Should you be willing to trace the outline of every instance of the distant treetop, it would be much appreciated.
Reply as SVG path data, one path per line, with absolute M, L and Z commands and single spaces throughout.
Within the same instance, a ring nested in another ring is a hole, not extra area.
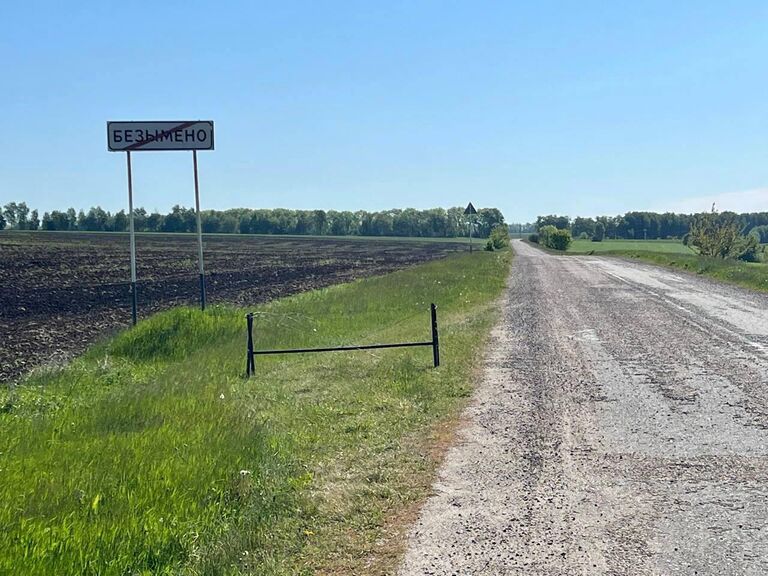
M 438 208 L 419 210 L 408 208 L 374 212 L 360 211 L 269 209 L 236 208 L 222 211 L 206 210 L 201 212 L 203 233 L 330 235 L 441 237 L 456 237 L 469 236 L 469 217 L 464 214 L 464 207 L 453 207 L 448 209 Z M 113 214 L 96 205 L 87 211 L 70 208 L 64 212 L 56 210 L 44 213 L 41 221 L 36 210 L 30 212 L 26 204 L 12 202 L 5 205 L 0 218 L 0 230 L 6 225 L 10 228 L 21 230 L 113 231 L 122 232 L 128 230 L 128 215 L 122 210 Z M 167 214 L 149 213 L 143 208 L 134 209 L 134 225 L 138 232 L 196 232 L 195 210 L 177 205 Z M 494 227 L 504 223 L 504 216 L 497 208 L 480 208 L 475 218 L 473 235 L 487 238 Z

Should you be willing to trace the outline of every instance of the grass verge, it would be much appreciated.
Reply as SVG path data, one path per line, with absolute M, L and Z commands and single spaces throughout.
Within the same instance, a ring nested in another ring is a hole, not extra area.
M 599 254 L 645 261 L 652 264 L 674 268 L 709 277 L 720 281 L 737 285 L 750 289 L 768 292 L 768 264 L 762 263 L 750 263 L 741 261 L 699 256 L 695 254 L 679 254 L 657 253 L 642 251 L 614 251 Z
M 482 345 L 495 317 L 494 301 L 503 289 L 511 257 L 510 252 L 458 255 L 385 276 L 303 294 L 257 307 L 256 347 L 314 346 L 429 338 L 429 302 L 439 305 L 442 367 L 432 370 L 429 348 L 257 358 L 257 377 L 244 381 L 244 321 L 242 311 L 177 309 L 155 316 L 95 348 L 65 368 L 38 372 L 17 388 L 0 395 L 0 574 L 382 574 L 391 571 L 401 544 L 402 522 L 426 494 L 437 461 L 431 448 L 443 437 L 471 390 L 471 377 L 482 356 Z
M 593 242 L 589 240 L 574 239 L 567 253 L 581 254 L 598 253 L 618 251 L 643 251 L 659 253 L 688 254 L 694 254 L 694 251 L 679 240 L 612 240 L 606 239 L 600 242 Z
M 759 291 L 768 292 L 768 263 L 755 263 L 700 256 L 681 244 L 678 245 L 685 249 L 688 253 L 678 252 L 670 246 L 663 246 L 664 243 L 674 244 L 670 241 L 610 241 L 610 243 L 593 243 L 589 241 L 578 241 L 586 244 L 577 247 L 576 252 L 570 249 L 565 253 L 552 250 L 538 244 L 523 240 L 528 244 L 551 254 L 567 256 L 589 254 L 639 260 L 656 265 L 679 269 L 688 272 L 709 277 L 720 281 Z M 601 244 L 606 248 L 619 244 L 621 249 L 614 248 L 603 250 L 583 250 L 587 243 L 592 245 Z M 620 245 L 633 243 L 638 247 L 631 249 Z

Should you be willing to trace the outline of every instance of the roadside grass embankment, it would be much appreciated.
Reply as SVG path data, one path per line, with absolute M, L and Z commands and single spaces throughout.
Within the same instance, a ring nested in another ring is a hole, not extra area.
M 680 254 L 658 253 L 643 251 L 617 251 L 605 253 L 600 255 L 615 256 L 630 259 L 637 259 L 652 264 L 674 268 L 712 278 L 722 282 L 733 284 L 750 289 L 768 292 L 768 263 L 752 263 L 736 260 L 706 257 L 695 254 Z
M 611 252 L 618 251 L 647 251 L 657 253 L 694 254 L 694 251 L 679 240 L 610 240 L 606 239 L 600 242 L 594 242 L 590 240 L 574 239 L 567 252 L 575 254 L 582 254 Z
M 595 254 L 641 260 L 652 264 L 679 269 L 755 290 L 768 291 L 768 263 L 750 263 L 737 260 L 706 257 L 697 254 L 694 250 L 678 241 L 672 240 L 656 240 L 640 241 L 614 240 L 599 242 L 592 242 L 588 240 L 575 240 L 567 253 L 580 254 L 594 253 Z
M 256 348 L 301 347 L 429 339 L 429 302 L 438 303 L 442 367 L 432 369 L 430 348 L 257 357 L 255 377 L 245 380 L 245 323 L 242 310 L 215 308 L 204 313 L 183 307 L 156 315 L 91 350 L 64 368 L 41 370 L 0 397 L 0 574 L 381 574 L 391 572 L 403 544 L 404 524 L 427 493 L 437 461 L 434 449 L 470 393 L 472 376 L 480 363 L 483 343 L 496 315 L 494 303 L 504 286 L 512 254 L 507 251 L 457 255 L 388 275 L 297 295 L 256 307 Z
M 736 260 L 705 257 L 697 254 L 690 248 L 678 241 L 668 240 L 613 240 L 593 243 L 589 240 L 574 240 L 568 251 L 564 253 L 547 249 L 537 244 L 528 243 L 552 254 L 571 255 L 582 255 L 591 254 L 639 260 L 656 265 L 679 269 L 750 289 L 768 292 L 768 263 L 750 263 Z

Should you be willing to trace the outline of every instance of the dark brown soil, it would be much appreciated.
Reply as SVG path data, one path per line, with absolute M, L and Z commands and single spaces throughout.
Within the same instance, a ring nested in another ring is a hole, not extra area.
M 2 232 L 0 236 L 0 382 L 11 381 L 38 365 L 65 361 L 101 337 L 130 324 L 129 267 L 129 240 L 127 234 Z M 204 238 L 208 305 L 229 304 L 246 306 L 295 293 L 391 271 L 443 256 L 453 251 L 466 249 L 466 244 L 416 241 L 215 235 Z M 140 318 L 173 306 L 199 304 L 196 236 L 189 235 L 141 234 L 137 236 L 138 297 Z

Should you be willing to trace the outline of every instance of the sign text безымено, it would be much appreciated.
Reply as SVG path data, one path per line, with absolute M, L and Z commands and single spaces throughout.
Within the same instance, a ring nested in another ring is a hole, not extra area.
M 214 146 L 213 139 L 214 135 L 213 122 L 207 121 L 170 122 L 166 121 L 158 122 L 108 122 L 108 150 L 114 151 L 187 150 L 212 150 Z

